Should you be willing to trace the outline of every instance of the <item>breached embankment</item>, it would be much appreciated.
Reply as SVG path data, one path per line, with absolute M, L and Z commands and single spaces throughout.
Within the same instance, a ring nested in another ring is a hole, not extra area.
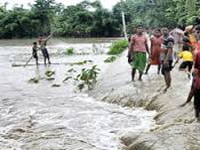
M 165 86 L 163 78 L 161 75 L 157 75 L 154 67 L 150 69 L 149 75 L 145 76 L 144 77 L 142 82 L 137 81 L 133 83 L 130 79 L 130 74 L 131 68 L 127 63 L 126 54 L 124 53 L 118 60 L 111 65 L 109 69 L 104 76 L 99 82 L 94 90 L 89 94 L 98 100 L 99 100 L 111 103 L 116 103 L 122 106 L 135 107 L 143 107 L 148 110 L 155 110 L 158 112 L 155 118 L 156 121 L 159 126 L 146 133 L 131 133 L 122 137 L 122 140 L 127 147 L 127 150 L 195 150 L 200 150 L 200 123 L 195 123 L 194 116 L 193 104 L 191 103 L 183 108 L 179 106 L 186 100 L 188 93 L 190 89 L 190 82 L 187 78 L 184 72 L 180 72 L 175 68 L 172 72 L 172 87 L 166 93 L 162 92 Z

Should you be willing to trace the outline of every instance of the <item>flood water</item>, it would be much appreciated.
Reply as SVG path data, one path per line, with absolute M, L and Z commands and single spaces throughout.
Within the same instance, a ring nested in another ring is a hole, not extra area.
M 62 82 L 69 73 L 68 70 L 73 69 L 78 72 L 69 74 L 74 76 L 84 68 L 89 68 L 96 64 L 101 70 L 99 78 L 106 75 L 105 71 L 109 68 L 109 64 L 103 62 L 108 57 L 105 52 L 108 51 L 110 44 L 114 39 L 93 39 L 77 40 L 55 39 L 50 41 L 48 47 L 53 65 L 44 67 L 41 53 L 39 54 L 40 62 L 39 68 L 34 65 L 34 59 L 26 68 L 22 67 L 31 56 L 31 45 L 34 40 L 0 40 L 0 86 L 0 150 L 123 150 L 123 145 L 120 141 L 120 137 L 129 132 L 143 132 L 147 131 L 155 125 L 153 118 L 156 112 L 151 112 L 140 109 L 123 108 L 117 105 L 97 101 L 86 94 L 88 93 L 79 92 L 77 88 L 77 83 L 73 80 L 69 80 L 64 83 Z M 48 81 L 45 72 L 48 70 L 55 71 L 55 80 Z M 66 49 L 74 47 L 75 55 L 69 56 L 65 54 Z M 86 60 L 93 60 L 84 65 L 77 65 L 71 66 L 70 63 L 79 62 Z M 28 82 L 31 78 L 35 78 L 39 79 L 39 83 L 32 83 Z M 59 85 L 59 87 L 52 87 L 53 83 Z

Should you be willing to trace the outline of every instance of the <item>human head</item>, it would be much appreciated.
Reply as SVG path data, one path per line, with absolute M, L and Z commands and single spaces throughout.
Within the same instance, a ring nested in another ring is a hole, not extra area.
M 33 45 L 36 46 L 37 46 L 37 42 L 33 42 Z
M 162 35 L 161 30 L 159 29 L 155 29 L 153 33 L 154 36 L 159 37 Z
M 137 28 L 136 32 L 137 30 L 137 34 L 142 34 L 143 32 L 143 26 L 142 25 L 138 25 Z
M 200 25 L 197 25 L 195 29 L 197 31 L 195 32 L 199 34 L 200 32 Z
M 162 33 L 165 37 L 166 36 L 170 33 L 169 32 L 168 28 L 162 28 Z
M 190 51 L 190 49 L 189 45 L 183 45 L 183 49 L 182 47 L 183 51 Z

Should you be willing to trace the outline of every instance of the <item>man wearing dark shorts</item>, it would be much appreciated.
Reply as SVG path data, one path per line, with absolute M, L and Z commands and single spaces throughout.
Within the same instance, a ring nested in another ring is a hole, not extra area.
M 48 60 L 48 63 L 51 64 L 49 54 L 47 48 L 46 49 L 47 42 L 51 37 L 53 35 L 50 35 L 46 38 L 45 38 L 41 36 L 39 36 L 39 38 L 38 42 L 40 46 L 40 48 L 42 52 L 44 59 L 44 63 L 46 66 L 46 60 Z
M 161 71 L 164 76 L 165 81 L 166 85 L 166 87 L 165 91 L 167 91 L 167 90 L 171 85 L 171 76 L 170 71 L 172 70 L 173 56 L 173 52 L 174 38 L 170 35 L 169 34 L 169 30 L 167 28 L 163 28 L 162 30 L 163 38 L 163 42 L 161 48 L 162 50 L 160 55 L 161 65 Z

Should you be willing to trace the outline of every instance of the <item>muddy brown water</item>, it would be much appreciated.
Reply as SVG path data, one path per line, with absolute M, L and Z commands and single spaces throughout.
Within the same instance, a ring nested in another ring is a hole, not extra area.
M 53 62 L 59 65 L 43 66 L 42 54 L 39 54 L 41 66 L 36 67 L 33 60 L 29 63 L 33 65 L 25 67 L 12 67 L 13 64 L 23 65 L 30 58 L 31 50 L 31 43 L 35 40 L 0 40 L 0 86 L 0 150 L 121 150 L 123 146 L 119 139 L 126 133 L 130 132 L 144 132 L 150 129 L 155 124 L 153 120 L 155 112 L 149 112 L 142 109 L 137 109 L 123 108 L 117 105 L 100 102 L 88 96 L 87 93 L 81 93 L 76 90 L 77 83 L 71 79 L 65 83 L 61 82 L 66 76 L 68 70 L 73 68 L 79 72 L 83 68 L 87 68 L 96 65 L 101 69 L 100 77 L 105 76 L 104 72 L 109 68 L 109 64 L 105 64 L 104 61 L 108 56 L 104 53 L 109 49 L 110 44 L 114 39 L 87 39 L 83 40 L 55 39 L 50 42 L 48 48 Z M 47 81 L 45 73 L 48 70 L 55 71 L 55 80 Z M 67 65 L 69 63 L 80 62 L 78 61 L 91 60 L 93 61 L 84 65 L 75 66 Z M 76 55 L 70 56 L 65 55 L 66 48 L 70 48 L 74 48 Z M 39 84 L 29 83 L 28 80 L 35 77 L 39 78 Z M 57 84 L 61 87 L 52 87 L 53 84 Z

